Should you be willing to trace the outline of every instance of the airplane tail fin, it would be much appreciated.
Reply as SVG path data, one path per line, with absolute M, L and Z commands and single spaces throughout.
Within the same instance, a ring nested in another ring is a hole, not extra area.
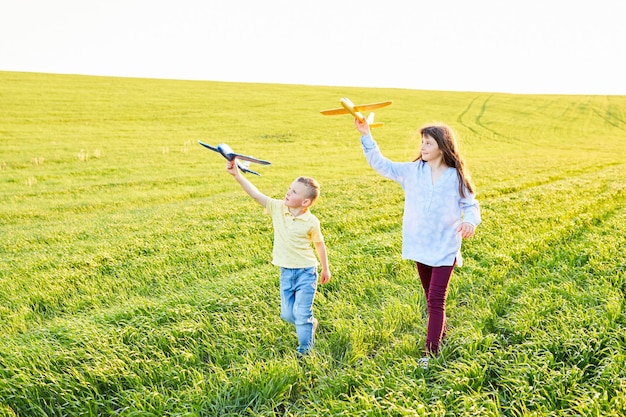
M 246 173 L 250 173 L 258 176 L 262 176 L 259 173 L 249 169 L 250 162 L 248 161 L 242 161 L 238 158 L 237 157 L 236 162 L 238 167 L 242 172 Z
M 385 124 L 381 122 L 374 122 L 374 120 L 375 114 L 372 112 L 368 115 L 367 120 L 368 124 L 370 128 L 374 128 L 381 127 Z

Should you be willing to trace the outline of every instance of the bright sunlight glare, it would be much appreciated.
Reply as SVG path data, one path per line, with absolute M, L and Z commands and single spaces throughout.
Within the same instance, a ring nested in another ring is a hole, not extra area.
M 155 78 L 318 85 L 405 88 L 410 89 L 548 94 L 626 94 L 626 63 L 622 55 L 626 48 L 626 27 L 621 21 L 626 7 L 621 0 L 597 0 L 591 3 L 560 0 L 532 0 L 505 2 L 496 0 L 386 1 L 365 0 L 354 2 L 319 0 L 315 2 L 236 0 L 223 1 L 183 0 L 176 1 L 120 0 L 89 2 L 78 0 L 21 0 L 0 5 L 0 70 Z

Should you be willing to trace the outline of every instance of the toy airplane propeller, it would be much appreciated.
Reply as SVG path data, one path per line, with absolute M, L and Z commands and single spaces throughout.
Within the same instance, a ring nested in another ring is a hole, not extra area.
M 242 172 L 247 172 L 255 175 L 260 176 L 260 174 L 254 171 L 249 169 L 250 162 L 263 165 L 269 165 L 270 162 L 263 160 L 258 159 L 253 157 L 240 154 L 234 152 L 230 146 L 224 143 L 218 144 L 217 147 L 214 147 L 205 143 L 198 141 L 199 144 L 211 150 L 221 154 L 224 158 L 230 161 L 236 160 L 236 164 Z M 237 161 L 238 160 L 242 160 L 243 162 Z
M 351 114 L 361 122 L 366 119 L 360 111 L 365 111 L 372 110 L 391 105 L 393 101 L 388 101 L 366 104 L 360 105 L 356 105 L 347 98 L 341 98 L 340 101 L 342 108 L 330 109 L 321 111 L 321 114 L 326 115 L 330 115 Z M 379 127 L 383 126 L 383 123 L 374 123 L 374 113 L 370 113 L 367 119 L 370 128 Z

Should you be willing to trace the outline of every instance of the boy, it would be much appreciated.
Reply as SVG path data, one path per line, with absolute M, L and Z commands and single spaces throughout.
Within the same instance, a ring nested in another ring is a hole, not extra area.
M 273 264 L 280 267 L 281 318 L 295 325 L 299 344 L 297 351 L 301 354 L 307 354 L 313 346 L 314 336 L 318 323 L 317 319 L 313 317 L 312 307 L 317 286 L 317 259 L 310 244 L 313 242 L 322 266 L 320 281 L 324 285 L 330 280 L 331 274 L 329 268 L 326 249 L 318 220 L 309 210 L 319 195 L 319 184 L 314 179 L 307 177 L 299 177 L 292 183 L 283 200 L 272 199 L 262 193 L 242 175 L 237 166 L 236 160 L 226 162 L 227 172 L 233 176 L 247 194 L 259 203 L 272 218 L 274 230 Z

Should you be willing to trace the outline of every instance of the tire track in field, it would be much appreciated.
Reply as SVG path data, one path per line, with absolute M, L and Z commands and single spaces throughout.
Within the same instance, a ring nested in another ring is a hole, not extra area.
M 474 97 L 456 119 L 458 123 L 466 128 L 479 137 L 484 135 L 483 129 L 489 132 L 496 138 L 500 138 L 502 142 L 511 143 L 521 142 L 521 140 L 501 133 L 484 125 L 481 120 L 485 113 L 487 108 L 487 104 L 494 95 L 490 95 L 485 99 L 483 100 L 480 110 L 476 116 L 474 116 L 474 120 L 481 129 L 476 129 L 470 124 L 464 121 L 464 117 L 469 116 L 471 110 L 476 102 L 482 97 L 482 94 Z
M 483 99 L 479 109 L 472 121 L 481 129 L 476 129 L 473 124 L 465 121 L 466 116 L 469 117 L 472 109 L 483 95 L 475 96 L 457 118 L 457 121 L 473 133 L 479 136 L 485 136 L 485 132 L 488 132 L 490 137 L 500 142 L 522 144 L 527 145 L 533 143 L 528 139 L 528 135 L 521 137 L 516 133 L 512 134 L 504 133 L 499 130 L 493 129 L 483 122 L 485 115 L 489 114 L 489 110 L 496 109 L 496 114 L 507 114 L 507 110 L 498 109 L 498 104 L 490 104 L 494 98 L 501 98 L 492 94 Z M 533 107 L 531 111 L 527 111 L 528 114 L 542 114 L 543 110 L 552 106 L 552 102 L 547 101 L 541 105 Z M 506 100 L 503 104 L 513 103 L 516 110 L 515 115 L 523 114 L 519 110 L 519 103 L 514 100 Z M 519 121 L 519 128 L 514 129 L 513 132 L 524 132 L 524 121 Z M 533 100 L 533 103 L 541 103 L 537 100 Z M 518 123 L 513 123 L 510 127 L 514 127 Z
M 471 99 L 456 119 L 459 124 L 477 136 L 486 136 L 494 140 L 506 143 L 513 143 L 527 145 L 535 144 L 545 146 L 546 138 L 554 134 L 567 138 L 578 139 L 592 135 L 597 130 L 596 125 L 601 121 L 623 131 L 626 130 L 626 122 L 617 99 L 607 98 L 606 104 L 602 104 L 589 98 L 582 98 L 578 101 L 564 100 L 557 97 L 544 99 L 536 98 L 529 102 L 521 101 L 520 97 L 514 97 L 508 100 L 498 95 L 491 94 L 487 96 L 478 95 Z M 510 132 L 503 132 L 501 128 L 496 130 L 486 122 L 486 116 L 496 117 L 498 126 L 509 128 Z M 553 121 L 547 125 L 543 121 L 547 118 Z
M 598 240 L 609 234 L 612 229 L 624 229 L 624 224 L 619 220 L 626 209 L 626 188 L 619 184 L 610 184 L 608 177 L 605 183 L 597 185 L 595 191 L 596 198 L 586 201 L 572 209 L 566 204 L 562 204 L 562 213 L 556 212 L 545 213 L 546 218 L 529 219 L 530 225 L 538 223 L 544 227 L 543 233 L 527 240 L 504 256 L 510 260 L 509 267 L 502 271 L 502 265 L 498 265 L 502 272 L 498 278 L 490 277 L 490 281 L 486 283 L 482 291 L 476 292 L 478 297 L 491 293 L 497 294 L 491 303 L 491 314 L 483 317 L 483 334 L 491 333 L 502 334 L 508 341 L 510 337 L 519 338 L 519 335 L 510 335 L 499 323 L 516 309 L 516 301 L 526 289 L 542 283 L 538 277 L 542 276 L 541 272 L 550 265 L 558 266 L 552 262 L 545 262 L 557 258 L 562 254 L 569 254 L 568 260 L 575 263 L 569 267 L 582 272 L 587 266 L 588 258 L 579 252 L 583 242 Z M 589 249 L 587 250 L 602 255 L 601 251 Z M 499 246 L 510 248 L 505 242 Z M 494 256 L 495 262 L 503 257 Z M 546 227 L 552 223 L 554 228 Z M 534 242 L 540 242 L 538 248 Z M 563 217 L 568 219 L 564 224 Z M 535 201 L 541 200 L 534 196 Z M 534 209 L 539 213 L 538 207 Z
M 607 96 L 607 103 L 605 111 L 603 115 L 597 108 L 593 108 L 593 112 L 599 117 L 605 120 L 607 123 L 616 128 L 623 131 L 626 131 L 626 121 L 622 109 L 619 105 L 613 104 L 611 98 Z
M 483 129 L 487 131 L 492 133 L 496 137 L 500 137 L 504 139 L 508 142 L 520 141 L 520 139 L 510 136 L 506 136 L 495 130 L 486 126 L 482 121 L 482 119 L 486 112 L 487 108 L 488 102 L 492 99 L 493 95 L 489 95 L 483 102 L 480 109 L 479 113 L 474 118 L 476 125 L 480 126 Z
M 536 228 L 548 224 L 550 228 L 550 235 L 566 227 L 567 219 L 572 219 L 578 216 L 586 216 L 596 211 L 595 205 L 612 205 L 620 207 L 626 205 L 626 179 L 620 165 L 614 165 L 603 169 L 594 169 L 550 181 L 518 191 L 486 198 L 482 198 L 481 202 L 492 215 L 486 215 L 485 221 L 492 223 L 492 233 L 503 235 L 508 229 L 517 228 L 528 229 L 524 233 L 532 233 Z M 525 240 L 519 241 L 520 245 L 513 240 L 504 246 L 509 248 L 524 245 Z M 546 236 L 537 236 L 537 242 Z M 509 231 L 506 236 L 513 236 Z M 584 197 L 580 198 L 582 191 Z
M 603 224 L 609 230 L 612 224 L 619 224 L 619 216 L 625 211 L 626 205 L 622 202 L 615 205 L 601 201 L 588 206 L 589 212 L 593 214 L 572 223 L 571 227 L 556 235 L 543 240 L 544 246 L 551 249 L 547 251 L 539 251 L 529 245 L 528 249 L 524 248 L 511 254 L 515 266 L 509 268 L 501 280 L 494 282 L 491 286 L 499 289 L 499 291 L 491 291 L 485 287 L 485 293 L 493 292 L 497 294 L 491 305 L 493 314 L 484 318 L 483 334 L 493 333 L 502 335 L 512 344 L 523 343 L 527 336 L 516 334 L 505 327 L 500 323 L 515 312 L 519 306 L 518 301 L 527 289 L 545 285 L 547 291 L 552 292 L 554 287 L 558 288 L 561 281 L 551 281 L 550 276 L 544 276 L 542 272 L 546 269 L 546 260 L 554 259 L 566 263 L 570 270 L 583 271 L 589 262 L 589 255 L 578 246 L 577 242 L 593 241 L 596 234 L 602 235 Z M 575 282 L 584 289 L 588 281 Z M 562 275 L 563 281 L 572 280 L 571 276 Z M 557 274 L 559 271 L 549 270 L 549 274 Z M 621 288 L 617 288 L 623 293 L 623 284 Z M 607 258 L 606 263 L 613 260 Z M 621 268 L 616 264 L 614 268 Z
M 567 179 L 571 179 L 577 177 L 581 177 L 590 174 L 595 174 L 601 172 L 606 169 L 620 165 L 619 162 L 604 163 L 606 164 L 591 163 L 586 166 L 576 166 L 576 169 L 562 171 L 556 175 L 551 175 L 542 179 L 518 183 L 508 186 L 503 186 L 493 189 L 493 190 L 481 191 L 480 195 L 481 199 L 488 199 L 501 197 L 525 191 L 534 188 L 554 184 Z

